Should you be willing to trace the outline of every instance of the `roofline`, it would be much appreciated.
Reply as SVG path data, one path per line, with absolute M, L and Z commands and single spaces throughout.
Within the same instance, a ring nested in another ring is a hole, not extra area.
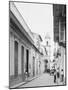
M 33 36 L 31 34 L 30 28 L 29 28 L 24 19 L 22 16 L 14 3 L 15 2 L 11 2 L 10 5 L 10 7 L 9 7 L 11 11 L 17 19 L 21 25 L 22 26 L 23 26 L 25 30 L 29 35 L 33 41 Z
M 10 9 L 9 14 L 10 12 L 10 18 L 12 18 L 15 23 L 19 28 L 19 29 L 27 38 L 33 45 L 34 43 L 34 42 L 27 32 L 26 32 L 24 28 L 19 22 L 15 16 Z M 24 29 L 24 30 L 23 31 L 23 29 Z

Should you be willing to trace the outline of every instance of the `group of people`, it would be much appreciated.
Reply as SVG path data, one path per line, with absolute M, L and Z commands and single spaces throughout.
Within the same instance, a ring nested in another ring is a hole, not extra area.
M 61 74 L 58 69 L 57 72 L 55 69 L 54 74 L 54 83 L 57 83 L 62 82 L 63 84 L 64 80 L 64 76 L 63 69 L 61 69 Z

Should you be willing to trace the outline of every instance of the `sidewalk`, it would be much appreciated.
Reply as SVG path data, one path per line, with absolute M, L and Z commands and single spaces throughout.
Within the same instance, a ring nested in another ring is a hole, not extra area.
M 28 79 L 23 82 L 17 84 L 10 87 L 12 90 L 12 88 L 16 88 L 22 85 L 26 84 L 31 81 L 41 76 L 43 74 L 39 75 L 38 75 L 34 77 L 32 77 L 26 78 Z

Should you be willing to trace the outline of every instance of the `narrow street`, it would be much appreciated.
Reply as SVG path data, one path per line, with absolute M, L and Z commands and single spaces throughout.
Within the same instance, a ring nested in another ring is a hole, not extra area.
M 32 87 L 41 86 L 45 86 L 56 85 L 58 85 L 54 83 L 54 77 L 49 75 L 50 74 L 45 73 L 44 74 L 37 78 L 31 81 L 26 84 L 19 86 L 22 87 Z
M 41 7 L 41 4 L 31 5 L 31 3 L 26 4 L 22 3 L 10 2 L 9 17 L 10 21 L 9 24 L 9 55 L 10 64 L 9 62 L 10 67 L 9 80 L 9 88 L 14 88 L 19 87 L 17 88 L 32 87 L 49 86 L 66 85 L 66 48 L 66 11 L 66 5 L 55 5 L 57 4 L 50 5 L 46 4 Z

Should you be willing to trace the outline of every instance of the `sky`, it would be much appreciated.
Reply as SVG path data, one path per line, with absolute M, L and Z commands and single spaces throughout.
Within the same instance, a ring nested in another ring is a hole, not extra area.
M 29 3 L 22 3 L 18 2 L 20 3 L 15 2 L 15 4 L 20 13 L 23 17 L 25 21 L 31 30 L 33 32 L 37 33 L 41 35 L 41 36 L 43 40 L 48 33 L 51 38 L 52 41 L 53 39 L 53 9 L 51 4 L 43 4 Z

